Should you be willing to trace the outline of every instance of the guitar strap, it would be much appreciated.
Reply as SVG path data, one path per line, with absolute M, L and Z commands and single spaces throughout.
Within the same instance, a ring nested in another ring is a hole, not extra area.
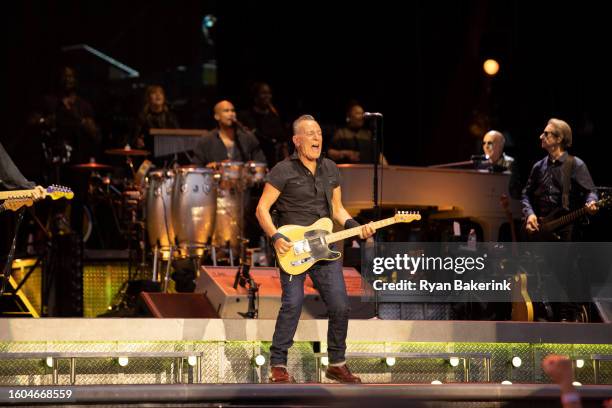
M 574 156 L 568 154 L 567 158 L 563 164 L 561 169 L 562 175 L 562 205 L 564 210 L 569 211 L 569 197 L 571 189 L 571 176 L 573 172 L 575 164 Z

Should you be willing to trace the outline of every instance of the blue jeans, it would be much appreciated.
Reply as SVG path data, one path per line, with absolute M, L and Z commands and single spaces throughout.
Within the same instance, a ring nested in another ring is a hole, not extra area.
M 327 307 L 329 319 L 327 340 L 329 361 L 331 364 L 340 363 L 345 360 L 346 341 L 350 308 L 344 280 L 341 260 L 335 261 L 323 261 L 314 265 L 307 271 Z M 288 349 L 292 346 L 294 337 L 301 313 L 304 296 L 304 284 L 306 273 L 293 276 L 281 271 L 282 302 L 277 319 L 271 349 L 270 365 L 286 365 Z

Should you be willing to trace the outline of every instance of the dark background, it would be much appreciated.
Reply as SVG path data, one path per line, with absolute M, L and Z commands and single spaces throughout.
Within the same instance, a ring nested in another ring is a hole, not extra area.
M 492 126 L 509 135 L 507 151 L 518 159 L 524 179 L 533 162 L 543 156 L 538 137 L 549 117 L 559 117 L 571 123 L 575 142 L 572 152 L 587 161 L 596 185 L 612 185 L 604 139 L 608 133 L 606 112 L 611 83 L 608 53 L 611 30 L 605 2 L 493 1 L 330 2 L 114 1 L 62 1 L 17 1 L 5 15 L 2 34 L 8 44 L 2 141 L 26 169 L 23 154 L 36 140 L 23 144 L 27 118 L 41 96 L 51 91 L 61 63 L 73 63 L 81 75 L 82 93 L 92 101 L 108 148 L 120 145 L 129 131 L 129 121 L 137 114 L 144 85 L 162 83 L 184 127 L 211 127 L 210 107 L 220 98 L 230 98 L 240 109 L 249 106 L 248 85 L 256 79 L 271 83 L 276 105 L 288 123 L 301 113 L 314 114 L 328 128 L 343 124 L 345 103 L 352 97 L 361 101 L 367 111 L 384 112 L 384 151 L 391 164 L 424 165 L 464 160 L 478 151 L 481 134 Z M 140 72 L 140 79 L 110 81 L 98 61 L 61 51 L 62 45 L 88 44 Z M 218 84 L 202 82 L 202 64 L 216 58 Z M 491 79 L 482 72 L 482 62 L 492 56 L 502 64 L 499 75 Z M 217 24 L 209 31 L 208 43 L 201 30 L 203 16 L 210 13 L 217 17 Z

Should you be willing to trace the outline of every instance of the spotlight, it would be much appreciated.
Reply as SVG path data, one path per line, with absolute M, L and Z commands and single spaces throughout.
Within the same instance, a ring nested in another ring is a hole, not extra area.
M 457 367 L 459 365 L 460 361 L 461 360 L 457 357 L 450 357 L 449 362 L 449 364 L 453 367 Z
M 45 362 L 47 366 L 47 367 L 52 368 L 53 366 L 54 361 L 52 357 L 47 357 L 45 361 Z
M 512 382 L 508 380 L 505 380 L 500 383 L 503 385 L 512 385 Z
M 210 14 L 206 14 L 208 15 L 205 15 L 202 21 L 202 23 L 203 27 L 208 28 L 212 28 L 215 26 L 217 19 L 214 15 Z
M 390 367 L 395 365 L 396 363 L 396 358 L 394 357 L 388 357 L 384 359 L 386 360 L 385 361 L 386 365 Z
M 517 368 L 521 366 L 522 364 L 522 360 L 520 357 L 516 356 L 512 358 L 511 363 L 513 367 Z
M 585 363 L 583 359 L 576 359 L 575 364 L 576 362 L 576 368 L 583 368 Z
M 128 357 L 119 357 L 118 360 L 118 364 L 122 367 L 124 367 L 128 365 L 129 361 Z
M 265 364 L 265 358 L 263 355 L 259 354 L 260 355 L 255 356 L 254 361 L 257 366 L 261 366 Z
M 430 383 L 433 385 L 441 385 L 442 383 L 442 382 L 438 380 L 435 380 Z
M 483 68 L 486 74 L 490 76 L 494 76 L 499 72 L 499 68 L 500 68 L 499 64 L 496 60 L 492 59 L 487 59 L 483 64 Z
M 320 361 L 322 366 L 328 366 L 329 364 L 329 358 L 325 356 L 323 357 L 321 357 Z
M 197 363 L 197 357 L 195 356 L 189 356 L 187 360 L 188 364 L 191 366 L 195 366 Z
M 572 382 L 572 385 L 575 386 L 582 386 L 582 383 L 578 382 L 579 381 L 576 381 Z

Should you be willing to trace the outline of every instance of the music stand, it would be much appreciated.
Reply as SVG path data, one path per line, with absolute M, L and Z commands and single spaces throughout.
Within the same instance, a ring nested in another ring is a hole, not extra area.
M 187 152 L 194 149 L 201 138 L 209 133 L 209 131 L 204 129 L 178 129 L 152 128 L 149 133 L 154 139 L 153 157 L 155 158 Z

